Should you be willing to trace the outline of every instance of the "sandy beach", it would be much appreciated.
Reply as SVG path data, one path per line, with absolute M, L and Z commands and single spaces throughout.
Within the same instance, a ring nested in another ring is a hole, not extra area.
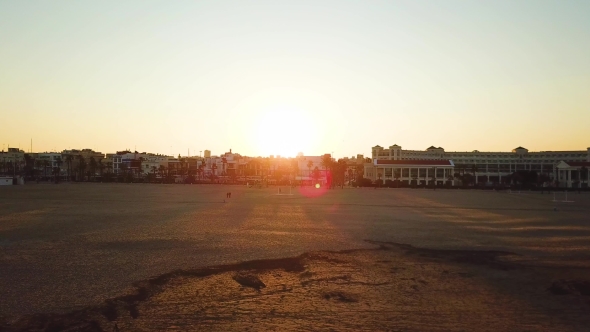
M 132 292 L 109 300 L 102 304 L 66 314 L 28 316 L 4 326 L 5 331 L 109 331 L 116 329 L 123 331 L 302 331 L 466 331 L 585 331 L 590 321 L 590 295 L 589 268 L 558 269 L 551 267 L 523 263 L 517 254 L 506 252 L 419 249 L 408 245 L 374 242 L 375 249 L 348 250 L 337 252 L 313 252 L 290 258 L 255 261 L 190 270 L 180 270 L 138 282 Z
M 229 186 L 64 184 L 14 187 L 0 190 L 0 263 L 1 329 L 8 331 L 111 331 L 116 324 L 121 331 L 184 330 L 355 330 L 452 331 L 479 330 L 582 331 L 588 324 L 590 270 L 588 264 L 590 195 L 574 194 L 574 203 L 552 202 L 552 196 L 535 193 L 512 194 L 480 191 L 337 189 L 313 196 L 296 189 L 293 195 L 276 195 L 276 188 L 257 189 Z M 226 191 L 232 190 L 232 200 L 222 202 Z

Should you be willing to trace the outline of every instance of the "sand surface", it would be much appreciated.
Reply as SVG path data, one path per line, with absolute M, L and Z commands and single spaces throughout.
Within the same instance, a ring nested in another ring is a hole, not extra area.
M 587 268 L 565 270 L 523 263 L 522 258 L 512 253 L 493 251 L 467 251 L 423 249 L 391 243 L 374 243 L 378 248 L 335 252 L 313 252 L 291 258 L 253 261 L 237 264 L 189 270 L 180 270 L 136 283 L 133 291 L 95 306 L 64 315 L 32 315 L 11 322 L 2 330 L 9 331 L 197 331 L 389 331 L 586 331 L 590 323 L 590 285 Z
M 198 326 L 221 330 L 311 329 L 452 330 L 495 329 L 508 330 L 511 323 L 523 330 L 580 330 L 589 308 L 585 288 L 590 255 L 590 194 L 569 194 L 573 203 L 552 202 L 553 196 L 534 193 L 514 194 L 478 191 L 341 189 L 326 191 L 295 190 L 293 195 L 276 195 L 276 188 L 258 189 L 230 186 L 90 184 L 64 184 L 0 187 L 0 321 L 31 324 L 31 314 L 52 312 L 58 314 L 35 316 L 41 323 L 70 321 L 109 330 L 116 321 L 121 330 L 194 329 Z M 432 254 L 441 250 L 498 251 L 515 253 L 486 259 L 486 263 Z M 258 259 L 277 259 L 297 256 L 297 268 L 262 264 L 250 270 L 236 263 Z M 335 253 L 327 251 L 377 247 L 365 240 L 414 245 L 412 250 L 389 244 L 389 250 L 372 250 Z M 258 290 L 237 283 L 239 273 L 258 278 L 267 286 Z M 204 276 L 193 271 L 222 264 L 229 267 Z M 150 296 L 133 297 L 142 279 Z M 165 282 L 154 286 L 148 279 L 165 275 Z M 112 302 L 116 314 L 104 312 L 104 305 Z M 226 191 L 232 191 L 232 199 L 224 200 Z M 171 276 L 173 270 L 185 271 Z

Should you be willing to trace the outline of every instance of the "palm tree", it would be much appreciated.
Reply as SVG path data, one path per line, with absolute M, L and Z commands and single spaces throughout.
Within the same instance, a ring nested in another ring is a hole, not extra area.
M 162 183 L 164 183 L 165 179 L 165 175 L 167 170 L 167 167 L 163 165 L 160 165 L 159 167 L 159 171 L 161 179 L 162 179 Z
M 332 164 L 332 160 L 330 155 L 326 154 L 322 156 L 321 161 L 321 165 L 326 171 Z
M 323 154 L 321 161 L 321 165 L 324 169 L 324 175 L 326 179 L 327 182 L 328 178 L 328 169 L 332 167 L 333 163 L 331 156 L 327 154 L 325 154 L 324 156 Z
M 210 178 L 211 180 L 215 179 L 216 175 L 216 169 L 218 168 L 215 162 L 211 167 L 212 170 Z
M 355 173 L 356 179 L 355 181 L 359 183 L 364 177 L 364 165 L 362 164 L 358 164 L 355 168 Z
M 141 156 L 138 160 L 139 163 L 138 168 L 136 171 L 137 172 L 137 176 L 138 178 L 142 178 L 143 176 L 143 162 L 146 160 L 142 157 Z
M 34 163 L 34 166 L 36 171 L 40 170 L 43 165 L 43 163 L 40 159 L 36 159 Z M 2 167 L 3 165 L 3 169 L 4 171 L 4 166 L 5 166 L 3 163 Z
M 67 174 L 68 172 L 68 181 L 72 180 L 71 179 L 71 171 L 72 167 L 73 157 L 71 154 L 67 154 L 69 155 L 66 155 L 66 160 L 65 160 L 68 167 Z
M 155 179 L 157 170 L 158 170 L 156 166 L 152 166 L 151 169 L 151 173 L 153 174 L 152 178 Z
M 312 176 L 311 175 L 311 169 L 314 165 L 313 161 L 309 160 L 307 163 L 308 173 L 308 177 Z
M 456 166 L 457 172 L 455 172 L 454 177 L 460 179 L 462 183 L 464 183 L 465 173 L 466 166 L 461 164 L 460 164 Z
M 182 180 L 183 179 L 184 179 L 185 164 L 185 160 L 179 154 L 178 157 L 178 162 L 176 171 L 176 175 L 180 175 Z
M 478 184 L 478 180 L 477 176 L 478 168 L 476 164 L 473 164 L 471 168 L 472 171 L 475 178 L 475 183 L 473 184 L 477 185 Z
M 224 156 L 222 159 L 222 175 L 225 176 L 226 174 L 227 159 Z
M 102 180 L 103 175 L 103 171 L 105 167 L 105 166 L 102 161 L 102 160 L 101 158 L 98 162 L 99 173 L 101 178 L 101 182 Z
M 92 176 L 93 177 L 95 176 L 97 165 L 97 163 L 94 157 L 91 157 L 89 161 L 90 173 Z M 88 180 L 90 181 L 90 177 Z
M 113 162 L 107 162 L 106 165 L 107 173 L 110 173 L 108 174 L 112 173 L 113 169 Z
M 52 174 L 54 178 L 54 182 L 57 183 L 59 182 L 59 178 L 60 172 L 61 171 L 59 167 L 54 167 L 52 170 Z
M 126 163 L 122 163 L 120 166 L 121 174 L 122 172 L 122 178 L 124 182 L 126 180 L 126 176 L 128 172 L 129 167 L 128 166 Z
M 454 179 L 453 175 L 449 173 L 447 179 L 447 181 L 452 183 L 452 182 Z
M 267 185 L 268 187 L 268 178 L 270 175 L 270 168 L 271 164 L 270 163 L 270 159 L 266 158 L 265 158 L 263 162 L 263 165 L 265 170 Z
M 82 155 L 78 155 L 78 161 L 79 179 L 81 181 L 83 181 L 84 172 L 86 168 L 86 163 L 84 158 Z
M 205 165 L 202 161 L 201 163 L 198 167 L 198 171 L 200 179 L 203 180 L 204 176 L 204 173 Z
M 58 156 L 56 159 L 56 163 L 57 167 L 56 166 L 57 172 L 57 176 L 58 178 L 56 178 L 56 184 L 58 181 L 58 179 L 60 175 L 61 173 L 61 167 L 63 163 L 62 158 Z
M 104 179 L 108 182 L 110 182 L 112 179 L 113 164 L 111 161 L 107 161 L 104 166 L 105 170 L 106 168 L 106 173 L 104 177 Z
M 26 175 L 30 177 L 34 175 L 34 159 L 28 154 L 24 154 L 25 162 L 25 168 L 24 170 Z
M 44 177 L 47 177 L 47 168 L 50 167 L 50 164 L 48 160 L 43 160 L 43 169 Z
M 318 167 L 316 166 L 314 169 L 313 174 L 313 178 L 315 181 L 316 182 L 318 181 L 321 174 L 320 175 L 320 171 Z
M 296 177 L 299 176 L 299 172 L 300 172 L 298 164 L 298 159 L 293 159 L 291 162 L 290 172 Z
M 349 185 L 351 184 L 351 180 L 354 176 L 354 172 L 352 168 L 351 170 L 350 167 L 347 171 L 347 181 Z
M 333 173 L 338 182 L 341 186 L 343 188 L 345 181 L 346 174 L 347 170 L 347 164 L 346 160 L 342 159 L 339 159 L 337 163 L 334 165 L 335 169 Z

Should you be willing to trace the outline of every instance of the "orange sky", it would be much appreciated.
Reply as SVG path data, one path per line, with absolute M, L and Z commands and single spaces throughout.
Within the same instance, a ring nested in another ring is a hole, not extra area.
M 0 143 L 27 149 L 32 138 L 35 152 L 89 147 L 105 153 L 128 148 L 164 154 L 195 154 L 207 148 L 217 155 L 231 149 L 246 155 L 295 155 L 299 150 L 310 156 L 333 152 L 338 157 L 370 152 L 371 146 L 399 144 L 406 149 L 425 149 L 432 144 L 453 151 L 507 151 L 521 144 L 531 150 L 584 150 L 590 146 L 590 60 L 590 1 L 496 1 L 492 2 L 438 1 L 344 2 L 332 0 L 286 2 L 266 1 L 132 2 L 75 2 L 17 1 L 0 3 L 0 87 L 0 112 L 4 117 Z

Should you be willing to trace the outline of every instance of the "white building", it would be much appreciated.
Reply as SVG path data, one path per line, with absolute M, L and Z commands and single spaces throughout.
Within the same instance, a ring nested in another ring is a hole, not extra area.
M 440 147 L 432 146 L 423 151 L 417 150 L 403 150 L 401 146 L 394 144 L 388 148 L 384 148 L 378 145 L 372 148 L 372 158 L 374 162 L 365 166 L 365 177 L 376 181 L 381 174 L 381 179 L 388 179 L 390 173 L 385 171 L 389 166 L 384 166 L 383 161 L 406 161 L 415 164 L 420 160 L 424 161 L 448 161 L 450 165 L 445 167 L 445 174 L 450 172 L 469 173 L 474 175 L 478 183 L 484 182 L 497 183 L 501 182 L 503 177 L 510 175 L 518 171 L 533 171 L 558 181 L 559 185 L 569 187 L 577 185 L 584 186 L 584 182 L 573 180 L 560 180 L 567 173 L 562 173 L 558 176 L 558 166 L 561 162 L 570 163 L 590 162 L 590 149 L 574 151 L 549 151 L 529 152 L 526 148 L 518 147 L 509 152 L 481 152 L 476 150 L 471 152 L 449 152 Z M 416 165 L 418 174 L 425 174 L 428 170 L 420 170 L 421 168 L 430 169 L 434 167 L 441 167 L 429 162 L 433 165 Z M 572 169 L 567 172 L 575 171 L 573 176 L 577 176 L 576 170 Z M 566 172 L 566 166 L 562 164 L 562 170 Z M 452 166 L 453 172 L 447 169 Z M 410 179 L 415 180 L 413 175 Z
M 41 175 L 52 175 L 53 170 L 58 167 L 60 167 L 60 172 L 64 173 L 65 158 L 63 158 L 61 153 L 49 152 L 42 153 L 37 153 L 36 160 L 38 160 L 37 166 L 35 168 L 39 171 Z
M 0 160 L 2 163 L 2 171 L 7 171 L 5 170 L 10 169 L 14 172 L 19 172 L 25 164 L 25 157 L 24 159 L 25 152 L 17 148 L 8 148 L 8 151 L 0 151 Z
M 365 165 L 365 177 L 373 180 L 392 181 L 398 180 L 405 184 L 431 185 L 435 182 L 438 185 L 442 185 L 451 180 L 454 170 L 454 163 L 450 160 L 393 160 L 375 159 L 372 164 Z
M 179 161 L 175 158 L 170 156 L 141 152 L 120 151 L 113 154 L 107 154 L 104 162 L 112 163 L 112 167 L 113 173 L 118 174 L 124 169 L 134 172 L 136 174 L 146 175 L 150 173 L 158 173 L 162 165 L 167 169 L 173 164 L 175 165 Z
M 240 154 L 232 153 L 230 148 L 230 152 L 227 152 L 220 156 L 211 156 L 210 150 L 205 150 L 206 154 L 203 160 L 203 174 L 200 175 L 205 179 L 218 178 L 221 180 L 227 180 L 231 177 L 238 176 L 240 165 L 244 165 L 245 161 Z
M 556 166 L 557 170 L 557 176 L 556 180 L 560 183 L 562 183 L 564 187 L 571 188 L 588 188 L 588 181 L 590 178 L 590 161 L 567 162 L 563 161 Z
M 139 156 L 143 158 L 143 160 L 141 164 L 142 170 L 141 172 L 144 174 L 154 173 L 158 173 L 161 166 L 168 167 L 169 159 L 175 159 L 169 156 L 149 154 Z
M 11 185 L 13 185 L 13 177 L 8 177 L 0 176 L 0 186 Z
M 296 158 L 297 162 L 297 166 L 299 173 L 295 178 L 295 180 L 310 181 L 315 180 L 315 176 L 320 183 L 326 183 L 328 179 L 327 171 L 323 165 L 324 158 L 330 158 L 330 160 L 334 161 L 330 154 L 326 154 L 322 156 L 299 156 Z
M 25 153 L 24 151 L 17 148 L 8 148 L 7 151 L 1 151 L 0 154 L 0 160 L 8 161 L 12 162 L 13 161 L 17 163 L 22 162 L 24 162 L 24 157 Z

